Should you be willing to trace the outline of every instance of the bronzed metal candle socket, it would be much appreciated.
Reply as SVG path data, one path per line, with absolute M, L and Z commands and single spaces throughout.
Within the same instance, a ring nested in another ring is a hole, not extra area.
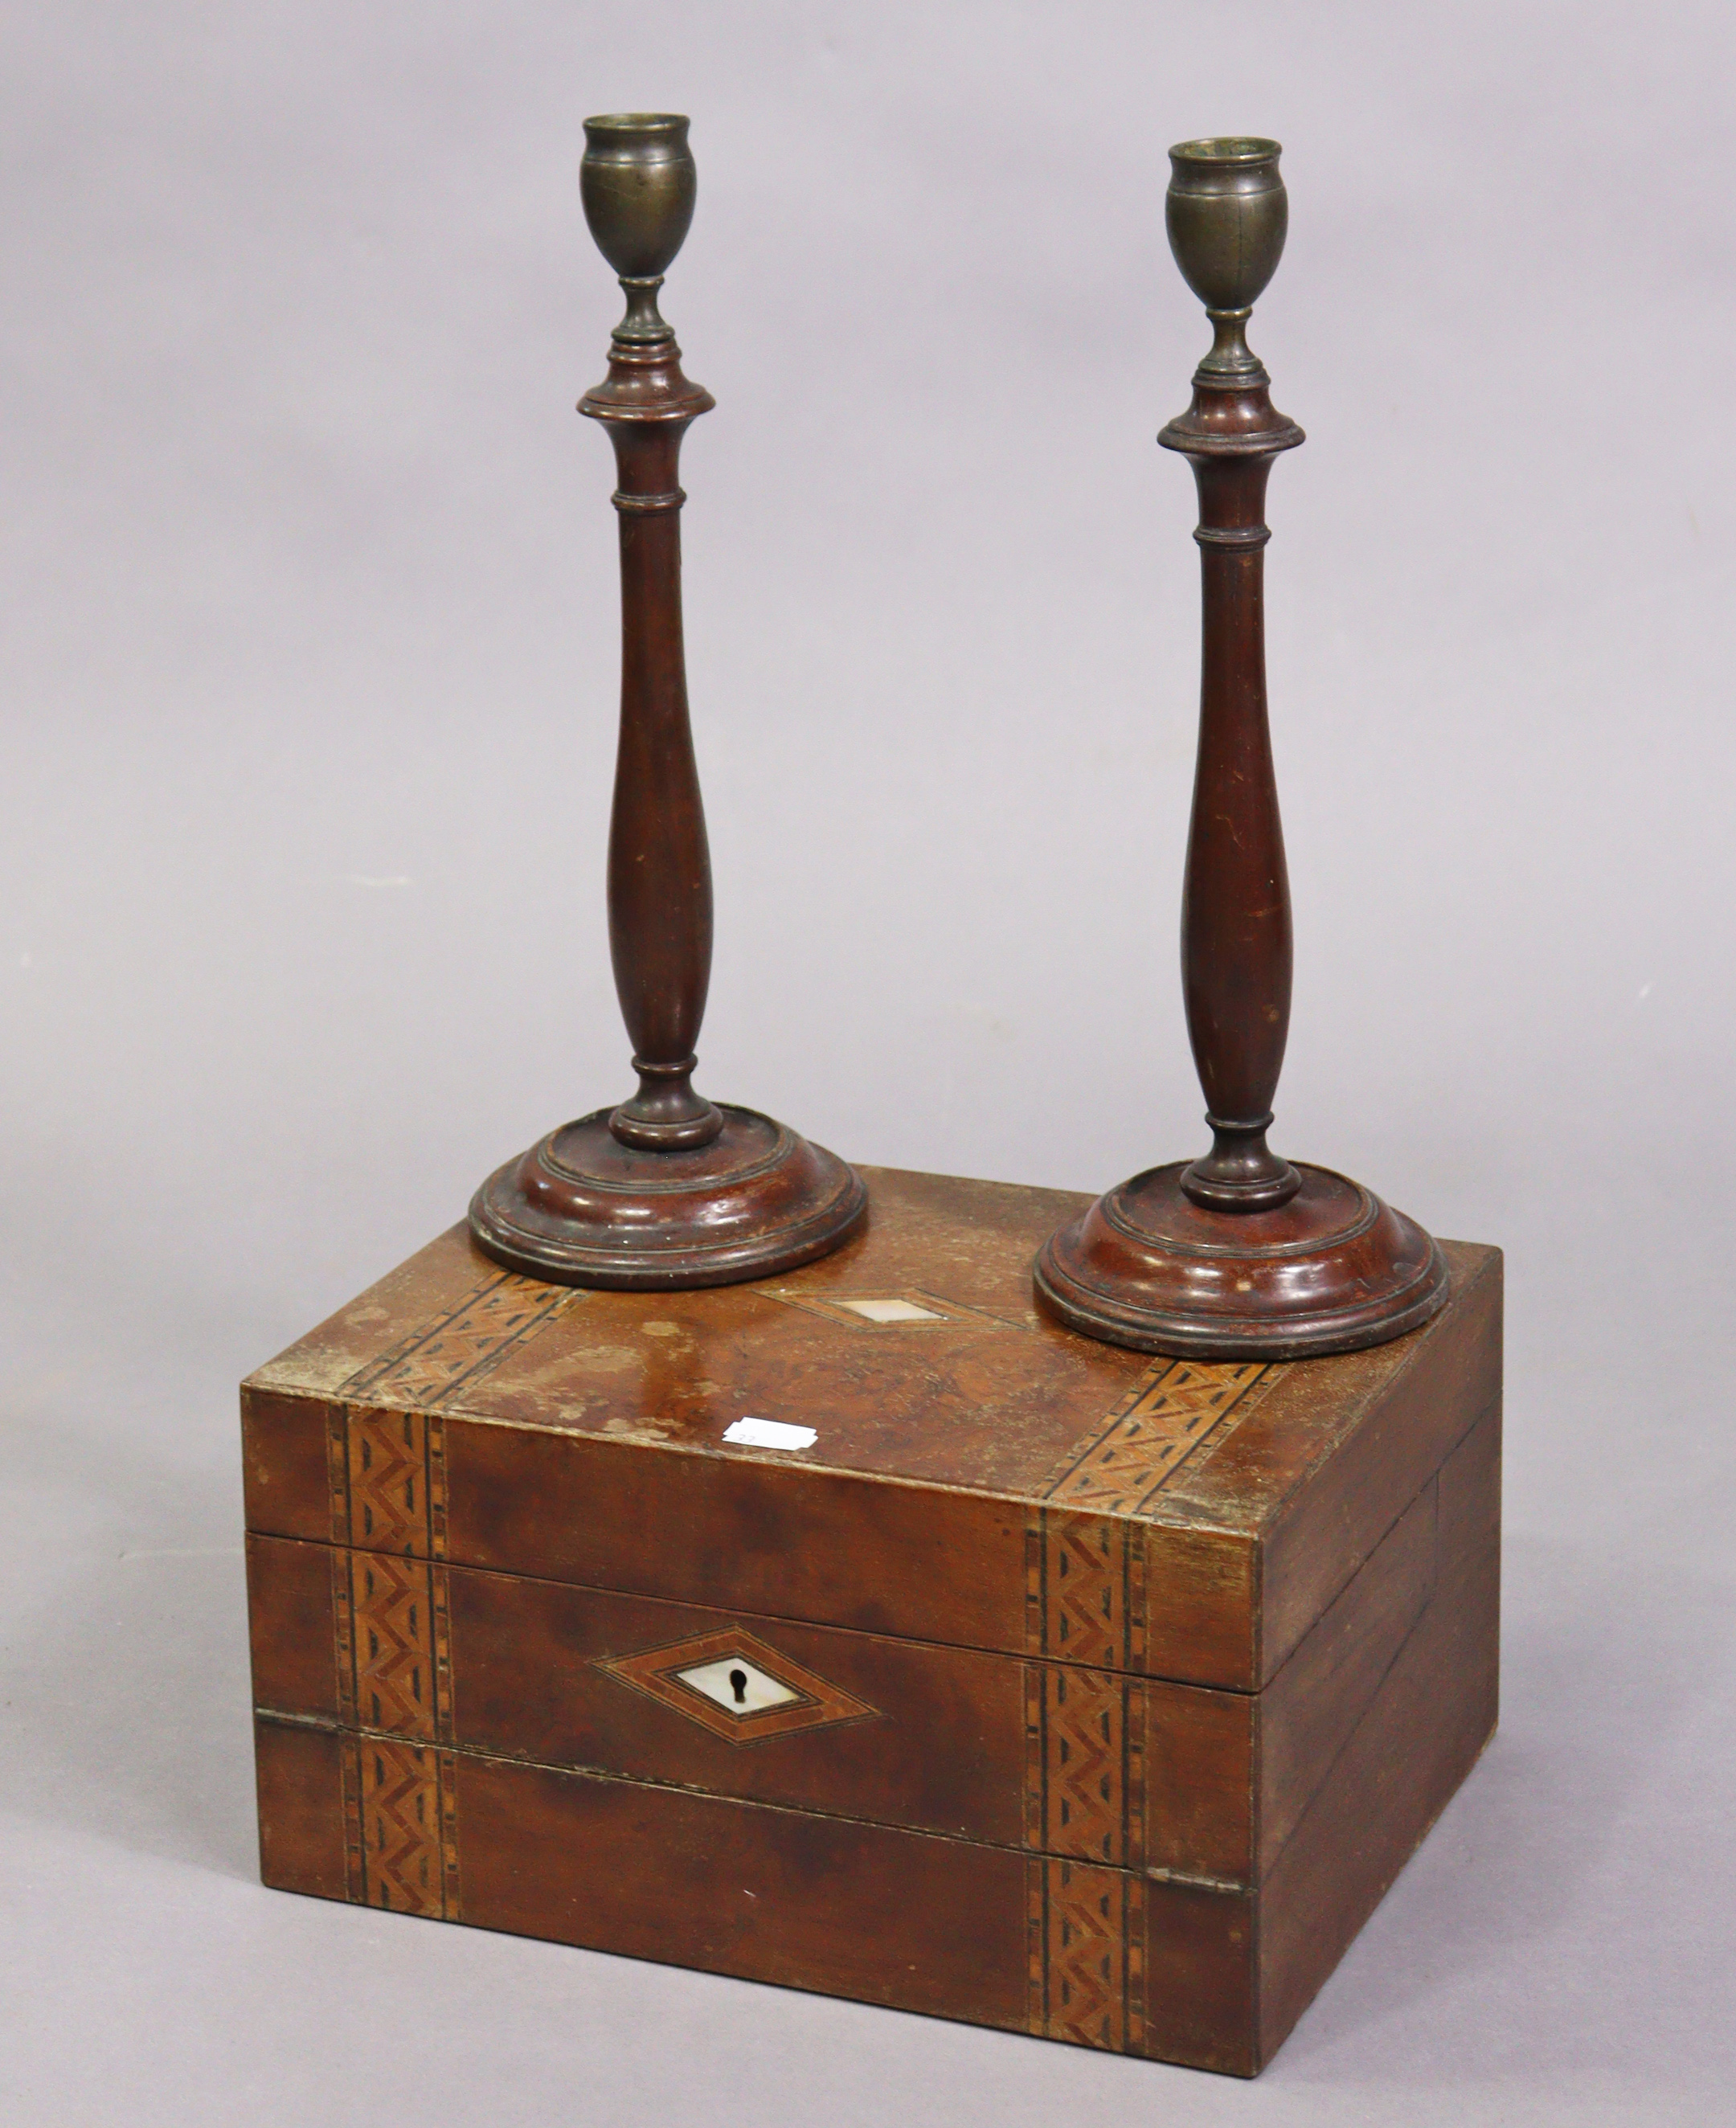
M 692 223 L 697 181 L 683 116 L 632 114 L 587 120 L 581 195 L 592 236 L 621 281 L 627 311 L 611 336 L 608 378 L 582 399 L 579 410 L 607 428 L 617 458 L 622 615 L 621 713 L 608 860 L 608 908 L 611 962 L 640 1085 L 629 1100 L 563 1127 L 485 1181 L 470 1206 L 472 1233 L 489 1253 L 522 1272 L 577 1285 L 654 1288 L 713 1285 L 767 1275 L 826 1253 L 856 1230 L 867 1209 L 860 1179 L 836 1157 L 755 1111 L 711 1103 L 691 1084 L 713 954 L 711 881 L 704 816 L 689 721 L 681 610 L 678 456 L 686 426 L 716 402 L 682 373 L 680 350 L 658 306 L 658 292 Z
M 1288 882 L 1268 722 L 1263 606 L 1265 490 L 1272 459 L 1305 440 L 1301 430 L 1272 406 L 1267 371 L 1247 346 L 1246 324 L 1282 255 L 1288 207 L 1275 141 L 1240 137 L 1191 141 L 1173 148 L 1166 221 L 1177 264 L 1214 324 L 1214 344 L 1194 373 L 1192 404 L 1158 439 L 1192 463 L 1199 492 L 1203 615 L 1200 735 L 1182 901 L 1182 970 L 1187 1021 L 1214 1143 L 1199 1159 L 1147 1171 L 1108 1195 L 1044 1246 L 1034 1270 L 1037 1297 L 1063 1322 L 1108 1342 L 1179 1355 L 1279 1359 L 1356 1349 L 1395 1337 L 1428 1319 L 1448 1298 L 1445 1261 L 1430 1237 L 1362 1186 L 1327 1170 L 1288 1162 L 1266 1143 L 1290 1019 L 1292 953 Z
M 1239 138 L 1185 143 L 1170 150 L 1173 173 L 1166 199 L 1166 226 L 1172 249 L 1183 277 L 1217 328 L 1217 343 L 1200 365 L 1202 372 L 1229 380 L 1263 373 L 1245 344 L 1245 327 L 1252 309 L 1277 270 L 1287 234 L 1287 194 L 1277 167 L 1281 150 L 1273 140 Z
M 597 117 L 584 121 L 587 145 L 580 173 L 582 204 L 592 235 L 611 268 L 623 279 L 661 278 L 675 259 L 691 226 L 697 196 L 697 170 L 687 139 L 689 120 L 671 114 L 625 114 Z

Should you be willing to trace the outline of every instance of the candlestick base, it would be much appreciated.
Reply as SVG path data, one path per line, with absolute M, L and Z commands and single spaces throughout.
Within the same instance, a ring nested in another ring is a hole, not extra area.
M 1301 1188 L 1283 1205 L 1247 1213 L 1212 1209 L 1191 1200 L 1180 1187 L 1185 1162 L 1149 1170 L 1108 1193 L 1044 1246 L 1033 1274 L 1039 1303 L 1066 1325 L 1103 1342 L 1163 1354 L 1228 1359 L 1291 1360 L 1353 1351 L 1389 1341 L 1429 1320 L 1448 1299 L 1448 1271 L 1439 1247 L 1420 1228 L 1360 1185 L 1332 1171 L 1298 1163 Z
M 532 1277 L 566 1285 L 625 1290 L 671 1290 L 724 1285 L 778 1274 L 826 1253 L 849 1238 L 866 1216 L 867 1193 L 854 1171 L 834 1155 L 757 1112 L 724 1104 L 722 1132 L 704 1147 L 653 1152 L 622 1145 L 610 1131 L 608 1109 L 565 1125 L 487 1179 L 471 1201 L 468 1222 L 478 1243 L 498 1261 Z

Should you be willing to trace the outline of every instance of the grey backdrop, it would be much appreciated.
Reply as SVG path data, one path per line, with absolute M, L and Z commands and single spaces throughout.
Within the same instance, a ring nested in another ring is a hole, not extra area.
M 1722 2118 L 1731 2066 L 1732 93 L 1728 5 L 554 5 L 554 0 L 11 1 L 3 78 L 5 1468 L 0 1628 L 1 2099 L 9 2122 L 1015 2124 L 1104 2119 L 1410 2124 Z M 234 1384 L 246 1371 L 456 1217 L 490 1166 L 563 1116 L 625 1089 L 601 894 L 617 668 L 610 454 L 572 401 L 602 374 L 613 287 L 577 207 L 580 119 L 596 109 L 690 112 L 700 211 L 667 305 L 694 374 L 716 392 L 686 455 L 688 636 L 718 886 L 703 1085 L 784 1115 L 850 1157 L 1085 1189 L 1199 1142 L 1174 938 L 1196 691 L 1192 486 L 1158 428 L 1206 342 L 1162 236 L 1171 140 L 1213 129 L 1270 131 L 1285 142 L 1292 234 L 1255 321 L 1280 405 L 1310 432 L 1271 491 L 1270 665 L 1297 920 L 1296 1003 L 1280 1142 L 1366 1178 L 1437 1231 L 1509 1252 L 1510 1361 L 1505 1724 L 1496 1743 L 1276 2064 L 1256 2086 L 264 1892 L 254 1879 Z

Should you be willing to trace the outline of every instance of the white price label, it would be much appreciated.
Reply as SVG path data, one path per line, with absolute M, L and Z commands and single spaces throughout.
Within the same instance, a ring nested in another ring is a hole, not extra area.
M 724 1441 L 735 1444 L 785 1451 L 800 1451 L 812 1446 L 818 1439 L 816 1428 L 746 1416 L 732 1423 L 724 1432 Z

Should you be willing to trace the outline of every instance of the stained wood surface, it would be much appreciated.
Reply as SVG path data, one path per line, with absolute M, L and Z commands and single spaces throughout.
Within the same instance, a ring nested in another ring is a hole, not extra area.
M 340 1620 L 384 1562 L 293 1541 L 252 1537 L 248 1546 L 256 1704 L 275 1714 L 364 1727 L 560 1767 L 589 1769 L 1005 1845 L 1240 1881 L 1251 1869 L 1255 1700 L 1244 1696 L 960 1649 L 643 1599 L 532 1579 L 405 1564 L 355 1626 Z M 793 1663 L 852 1703 L 833 1718 L 740 1739 L 704 1723 L 705 1705 L 690 1693 L 647 1692 L 614 1665 L 641 1653 L 668 1672 L 715 1636 L 782 1675 Z M 340 1681 L 340 1660 L 355 1662 L 358 1682 Z
M 1040 1646 L 1038 1652 L 1201 1684 L 1247 1690 L 1272 1675 L 1499 1385 L 1499 1252 L 1450 1244 L 1455 1302 L 1423 1331 L 1373 1351 L 1270 1368 L 1151 1361 L 1065 1332 L 1033 1309 L 1026 1277 L 1030 1250 L 1074 1199 L 1008 1186 L 871 1170 L 869 1230 L 822 1262 L 765 1285 L 665 1295 L 560 1291 L 494 1270 L 456 1228 L 251 1379 L 243 1394 L 249 1527 L 259 1533 L 431 1553 L 455 1563 L 870 1632 L 1024 1654 L 1030 1650 L 1031 1573 L 1096 1547 L 1110 1614 L 1085 1643 Z M 726 1443 L 724 1431 L 744 1415 L 814 1426 L 819 1439 L 798 1456 Z M 430 1497 L 407 1518 L 391 1508 L 377 1476 L 418 1458 Z M 877 1323 L 849 1304 L 923 1310 L 915 1319 Z M 1087 1630 L 1058 1610 L 1053 1633 Z
M 1240 1694 L 743 1614 L 266 1537 L 248 1540 L 256 1705 L 275 1714 L 366 1728 L 559 1767 L 587 1769 L 1004 1845 L 1245 1885 L 1265 1874 L 1362 1715 L 1433 1590 L 1437 1559 L 1434 1487 L 1414 1502 L 1264 1695 Z M 774 1670 L 797 1665 L 849 1703 L 807 1728 L 739 1737 L 704 1724 L 705 1704 L 677 1689 L 649 1693 L 619 1667 L 630 1656 L 670 1672 L 714 1636 Z
M 1272 1851 L 1258 1883 L 1189 1882 L 1163 1867 L 1111 1866 L 680 1786 L 678 1769 L 659 1781 L 502 1759 L 454 1743 L 349 1730 L 331 1721 L 264 1714 L 256 1721 L 263 1874 L 277 1887 L 535 1936 L 1250 2076 L 1269 2059 L 1476 1759 L 1496 1721 L 1500 1414 L 1491 1409 L 1424 1489 L 1294 1661 L 1297 1702 L 1319 1691 L 1334 1713 L 1277 1705 L 1287 1683 L 1240 1700 L 1272 1752 L 1255 1777 Z M 1182 1795 L 1203 1795 L 1215 1776 L 1189 1758 L 1186 1731 L 1172 1768 Z
M 1312 1797 L 1265 1881 L 1262 1896 L 1260 2059 L 1269 2060 L 1472 1768 L 1495 1729 L 1498 1715 L 1501 1416 L 1491 1409 L 1452 1455 L 1434 1480 L 1439 1570 L 1435 1594 L 1399 1650 L 1370 1708 Z
M 1283 1847 L 1357 1722 L 1360 1720 L 1434 1593 L 1438 1566 L 1437 1507 L 1434 1486 L 1427 1485 L 1258 1699 L 1260 1792 L 1258 1837 L 1263 1874 Z
M 1022 1855 L 1015 1850 L 637 1784 L 261 1720 L 256 1724 L 265 1881 L 326 1897 L 347 1865 L 356 1901 L 1102 2047 L 1246 2072 L 1252 2066 L 1253 1907 L 1248 1897 L 1154 1882 L 1135 1872 Z M 440 1812 L 462 1859 L 449 1877 L 421 1824 Z M 344 1834 L 346 1811 L 359 1795 L 367 1840 Z
M 270 1883 L 1252 2074 L 1282 2039 L 1471 1765 L 1494 1724 L 1498 1592 L 1501 1266 L 1496 1251 L 1448 1244 L 1454 1298 L 1427 1328 L 1373 1351 L 1274 1368 L 1156 1362 L 1073 1337 L 1029 1307 L 1028 1248 L 1069 1201 L 1053 1194 L 872 1171 L 870 1229 L 835 1257 L 765 1286 L 657 1296 L 557 1290 L 487 1268 L 459 1233 L 445 1237 L 253 1379 L 243 1394 L 263 1867 Z M 785 1693 L 756 1728 L 700 1697 L 682 1673 L 718 1660 L 756 1663 Z M 725 1444 L 723 1427 L 746 1414 L 815 1424 L 814 1449 L 788 1456 Z

